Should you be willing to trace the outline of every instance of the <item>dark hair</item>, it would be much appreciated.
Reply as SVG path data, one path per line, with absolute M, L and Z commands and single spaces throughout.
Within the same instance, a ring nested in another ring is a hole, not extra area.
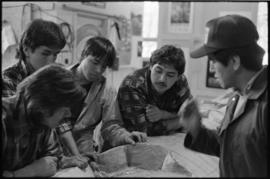
M 182 49 L 176 47 L 171 45 L 164 45 L 159 49 L 155 50 L 152 54 L 150 58 L 150 65 L 152 66 L 157 63 L 160 64 L 164 64 L 173 65 L 178 72 L 179 74 L 183 74 L 185 69 L 185 58 Z
M 252 71 L 257 71 L 261 69 L 262 67 L 262 62 L 265 51 L 258 45 L 256 43 L 251 45 L 250 45 L 242 47 L 243 48 L 232 48 L 224 49 L 208 55 L 208 56 L 210 59 L 214 59 L 219 62 L 226 66 L 228 65 L 229 59 L 236 55 L 240 57 L 240 61 L 244 68 L 245 68 Z
M 25 57 L 26 57 L 23 50 L 24 47 L 29 47 L 33 52 L 37 47 L 41 46 L 54 47 L 62 49 L 65 46 L 66 42 L 63 32 L 59 25 L 51 21 L 48 21 L 40 19 L 35 19 L 29 24 L 27 28 L 23 33 L 20 40 L 19 47 L 16 57 L 20 59 L 21 60 L 25 61 Z
M 102 62 L 107 66 L 111 68 L 113 65 L 114 61 L 116 57 L 116 52 L 114 47 L 110 40 L 106 39 L 107 38 L 96 36 L 98 37 L 93 37 L 87 40 L 85 44 L 84 48 L 81 54 L 80 61 L 80 63 L 83 59 L 89 55 L 92 55 L 93 57 L 102 58 L 106 61 Z
M 85 94 L 83 90 L 79 84 L 76 80 L 72 72 L 57 64 L 51 64 L 43 67 L 38 70 L 26 78 L 18 85 L 16 94 L 25 99 L 26 101 L 34 103 L 34 108 L 37 110 L 45 110 L 52 114 L 61 107 L 68 107 L 72 108 L 82 103 Z

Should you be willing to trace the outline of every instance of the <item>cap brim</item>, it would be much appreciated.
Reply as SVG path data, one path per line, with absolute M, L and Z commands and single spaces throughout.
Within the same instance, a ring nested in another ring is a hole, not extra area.
M 208 46 L 204 45 L 203 46 L 191 52 L 190 55 L 192 58 L 199 58 L 207 55 L 211 53 L 215 52 L 219 50 L 218 48 L 206 47 Z

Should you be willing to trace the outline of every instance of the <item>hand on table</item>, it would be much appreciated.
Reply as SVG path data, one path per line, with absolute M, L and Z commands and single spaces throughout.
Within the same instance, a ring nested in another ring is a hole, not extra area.
M 147 137 L 146 133 L 137 131 L 133 131 L 131 132 L 127 132 L 123 134 L 120 136 L 119 137 L 119 144 L 118 142 L 117 146 L 119 145 L 130 144 L 134 144 L 138 142 L 145 142 L 147 141 Z
M 89 158 L 88 157 L 79 155 L 80 156 L 63 156 L 59 163 L 59 168 L 64 169 L 64 168 L 75 167 L 79 167 L 80 169 L 84 169 L 88 166 L 88 162 Z

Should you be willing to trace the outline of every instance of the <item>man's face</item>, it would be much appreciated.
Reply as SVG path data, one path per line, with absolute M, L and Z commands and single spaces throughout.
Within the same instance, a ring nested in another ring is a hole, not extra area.
M 225 66 L 221 63 L 215 60 L 212 60 L 213 62 L 215 74 L 215 76 L 223 89 L 224 88 L 226 89 L 232 87 L 234 83 L 234 78 L 235 71 L 233 70 L 232 63 L 229 62 L 227 66 Z
M 179 78 L 178 72 L 174 67 L 173 65 L 161 64 L 156 64 L 150 67 L 151 73 L 151 81 L 154 88 L 159 94 L 162 94 L 172 87 Z
M 95 81 L 99 80 L 106 69 L 106 67 L 104 63 L 104 59 L 96 58 L 98 57 L 94 57 L 91 55 L 89 55 L 85 58 L 84 58 L 80 64 L 80 67 L 86 79 L 91 82 L 91 81 Z
M 61 50 L 61 49 L 44 46 L 40 46 L 36 48 L 36 49 L 32 51 L 30 48 L 26 47 L 26 49 L 24 50 L 26 57 L 26 61 L 31 64 L 35 71 L 42 67 L 49 64 L 54 63 L 56 59 L 58 54 Z
M 60 107 L 59 109 L 55 111 L 52 115 L 48 115 L 48 114 L 43 117 L 44 119 L 43 121 L 42 119 L 42 124 L 50 128 L 54 128 L 58 126 L 62 120 L 66 118 L 70 118 L 71 117 L 71 113 L 70 108 L 66 107 Z

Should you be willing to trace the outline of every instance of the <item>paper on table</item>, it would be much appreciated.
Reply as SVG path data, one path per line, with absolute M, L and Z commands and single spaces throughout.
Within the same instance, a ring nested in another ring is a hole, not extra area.
M 58 171 L 53 177 L 94 177 L 94 175 L 92 170 L 89 165 L 85 170 L 86 171 L 79 169 L 81 168 L 76 167 L 68 168 Z
M 171 151 L 175 151 L 171 154 L 178 153 L 174 157 L 176 160 L 178 162 L 192 173 L 192 177 L 219 177 L 219 168 L 218 161 L 219 163 L 219 158 L 201 153 L 193 151 L 184 147 L 183 143 L 186 134 L 182 133 L 177 133 L 167 136 L 148 137 L 148 141 L 150 144 L 163 146 Z

